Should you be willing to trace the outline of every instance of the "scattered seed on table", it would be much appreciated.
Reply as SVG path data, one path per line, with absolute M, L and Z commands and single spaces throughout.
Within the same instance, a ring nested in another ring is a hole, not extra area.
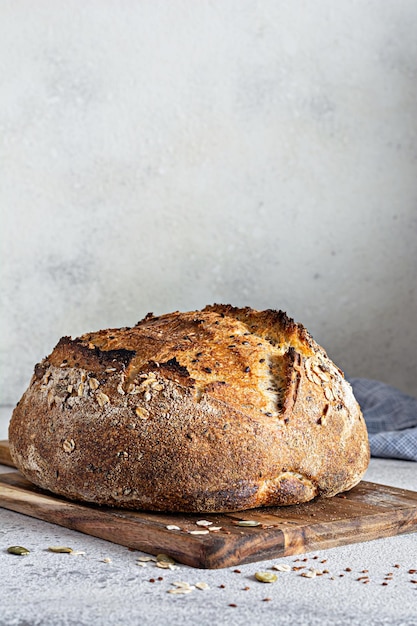
M 157 562 L 161 562 L 173 564 L 175 563 L 175 560 L 171 557 L 166 554 L 162 553 L 156 556 L 156 560 Z M 151 556 L 151 560 L 153 560 L 152 558 Z
M 166 528 L 167 529 L 171 531 L 177 530 L 181 530 L 180 527 L 179 527 L 175 525 L 167 525 Z
M 268 598 L 264 598 L 263 601 L 266 602 L 271 601 L 271 598 L 267 597 Z
M 242 590 L 246 591 L 251 589 L 249 588 L 251 587 L 247 586 L 242 589 Z
M 7 552 L 11 554 L 23 556 L 27 555 L 31 552 L 28 549 L 22 546 L 11 546 L 7 548 Z
M 276 581 L 277 581 L 278 577 L 274 574 L 271 572 L 256 572 L 255 574 L 255 578 L 259 581 L 263 583 L 272 583 Z
M 150 578 L 149 581 L 150 583 L 154 583 L 155 581 L 155 579 L 154 578 Z
M 112 562 L 110 558 L 106 557 L 107 558 L 102 559 L 102 562 L 106 563 L 110 563 Z
M 399 564 L 395 564 L 393 567 L 398 569 L 399 567 L 400 569 L 400 565 Z
M 346 567 L 348 568 L 345 568 L 346 573 L 347 572 L 351 572 L 352 571 L 350 567 Z
M 201 530 L 192 530 L 188 531 L 189 534 L 196 535 L 204 535 L 209 534 L 209 530 L 207 529 L 203 529 Z
M 200 590 L 208 590 L 210 588 L 208 584 L 205 582 L 197 582 L 195 585 L 196 588 Z
M 271 568 L 271 569 L 283 572 L 291 571 L 291 567 L 287 564 L 282 564 L 278 563 L 280 564 L 274 564 Z
M 152 556 L 141 556 L 137 557 L 137 559 L 138 561 L 143 562 L 156 561 L 156 558 Z
M 212 521 L 204 520 L 200 520 L 196 522 L 196 525 L 206 527 L 210 526 L 214 523 Z
M 237 608 L 237 605 L 233 603 L 231 603 L 230 602 L 229 607 Z
M 235 573 L 239 573 L 240 575 L 241 571 L 242 570 L 237 569 L 234 569 L 233 572 Z
M 224 586 L 226 585 L 222 584 L 218 586 L 219 588 L 223 589 L 226 587 Z
M 248 527 L 253 527 L 260 526 L 260 522 L 253 520 L 240 520 L 237 525 L 239 526 Z
M 55 553 L 71 553 L 73 552 L 72 548 L 68 547 L 60 546 L 50 546 L 49 548 L 48 546 L 48 551 Z

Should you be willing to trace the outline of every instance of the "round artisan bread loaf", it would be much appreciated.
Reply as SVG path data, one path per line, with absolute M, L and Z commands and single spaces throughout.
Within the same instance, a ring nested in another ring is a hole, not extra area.
M 370 460 L 366 426 L 348 381 L 301 324 L 297 324 L 281 311 L 262 311 L 215 304 L 200 311 L 176 312 L 158 317 L 149 314 L 134 327 L 99 331 L 73 339 L 64 336 L 50 355 L 37 365 L 30 386 L 14 410 L 9 429 L 10 451 L 16 465 L 30 481 L 43 488 L 72 499 L 119 507 L 159 511 L 220 512 L 275 505 L 290 505 L 308 501 L 317 496 L 329 497 L 353 487 L 362 477 Z

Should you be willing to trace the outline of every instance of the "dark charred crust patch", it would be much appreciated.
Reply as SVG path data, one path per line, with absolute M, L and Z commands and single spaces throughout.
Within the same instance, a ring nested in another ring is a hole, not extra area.
M 188 369 L 184 366 L 183 366 L 177 361 L 176 357 L 173 357 L 173 358 L 163 363 L 159 363 L 159 366 L 177 374 L 180 374 L 181 376 L 189 378 L 190 376 Z
M 36 379 L 41 380 L 44 376 L 49 365 L 48 361 L 47 360 L 43 360 L 42 362 L 35 365 L 34 371 L 34 375 Z
M 139 326 L 144 323 L 149 322 L 149 321 L 159 319 L 155 316 L 154 316 L 153 312 L 148 312 L 143 319 L 138 321 L 135 325 L 135 327 Z
M 96 346 L 87 343 L 79 338 L 73 340 L 69 337 L 63 337 L 58 343 L 53 353 L 54 361 L 54 365 L 59 366 L 61 361 L 60 356 L 65 354 L 65 359 L 69 367 L 74 367 L 76 363 L 82 363 L 86 369 L 90 368 L 94 371 L 98 366 L 106 368 L 110 366 L 119 370 L 124 369 L 136 355 L 136 351 L 123 349 L 106 350 L 102 350 Z
M 103 351 L 96 347 L 95 346 L 95 351 L 98 357 L 101 362 L 121 363 L 126 367 L 135 356 L 136 352 L 132 350 L 123 349 L 119 349 L 109 350 Z
M 284 356 L 286 363 L 286 369 L 285 373 L 286 381 L 284 387 L 287 391 L 282 407 L 282 411 L 288 415 L 290 414 L 296 402 L 301 378 L 300 367 L 301 357 L 292 346 Z

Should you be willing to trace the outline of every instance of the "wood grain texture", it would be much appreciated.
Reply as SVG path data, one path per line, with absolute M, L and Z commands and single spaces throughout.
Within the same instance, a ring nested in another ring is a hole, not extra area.
M 9 448 L 9 444 L 7 440 L 0 440 L 0 464 L 2 464 L 8 466 L 14 467 L 14 464 L 11 458 Z
M 203 516 L 191 514 L 170 514 L 127 511 L 71 502 L 39 489 L 26 480 L 17 470 L 0 475 L 0 506 L 21 513 L 113 542 L 153 554 L 168 553 L 179 562 L 195 567 L 216 569 L 255 561 L 292 555 L 417 531 L 417 493 L 364 481 L 349 492 L 330 499 L 319 499 L 308 503 L 286 507 L 273 507 L 226 514 L 205 514 L 204 518 L 223 528 L 220 532 L 192 536 L 188 531 L 200 529 L 195 523 Z M 243 518 L 258 521 L 260 526 L 247 528 L 236 525 Z M 165 527 L 171 524 L 181 527 L 179 531 L 170 531 Z M 2 459 L 8 454 L 1 443 Z

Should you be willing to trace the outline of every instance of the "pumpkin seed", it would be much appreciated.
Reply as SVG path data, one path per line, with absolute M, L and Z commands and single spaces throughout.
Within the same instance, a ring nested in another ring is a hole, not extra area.
M 11 554 L 20 555 L 27 555 L 31 552 L 29 550 L 24 547 L 20 546 L 11 546 L 7 548 L 7 552 Z
M 169 564 L 174 564 L 175 562 L 175 560 L 171 557 L 165 554 L 161 553 L 156 556 L 156 560 L 157 562 L 161 562 Z
M 253 520 L 240 520 L 237 525 L 239 526 L 248 527 L 253 527 L 260 526 L 260 522 Z
M 50 551 L 54 553 L 71 553 L 73 552 L 72 548 L 68 547 L 60 546 L 50 546 L 49 548 L 48 546 L 48 551 Z
M 255 574 L 255 578 L 259 581 L 265 583 L 271 583 L 276 581 L 278 577 L 274 574 L 271 572 L 256 572 Z

